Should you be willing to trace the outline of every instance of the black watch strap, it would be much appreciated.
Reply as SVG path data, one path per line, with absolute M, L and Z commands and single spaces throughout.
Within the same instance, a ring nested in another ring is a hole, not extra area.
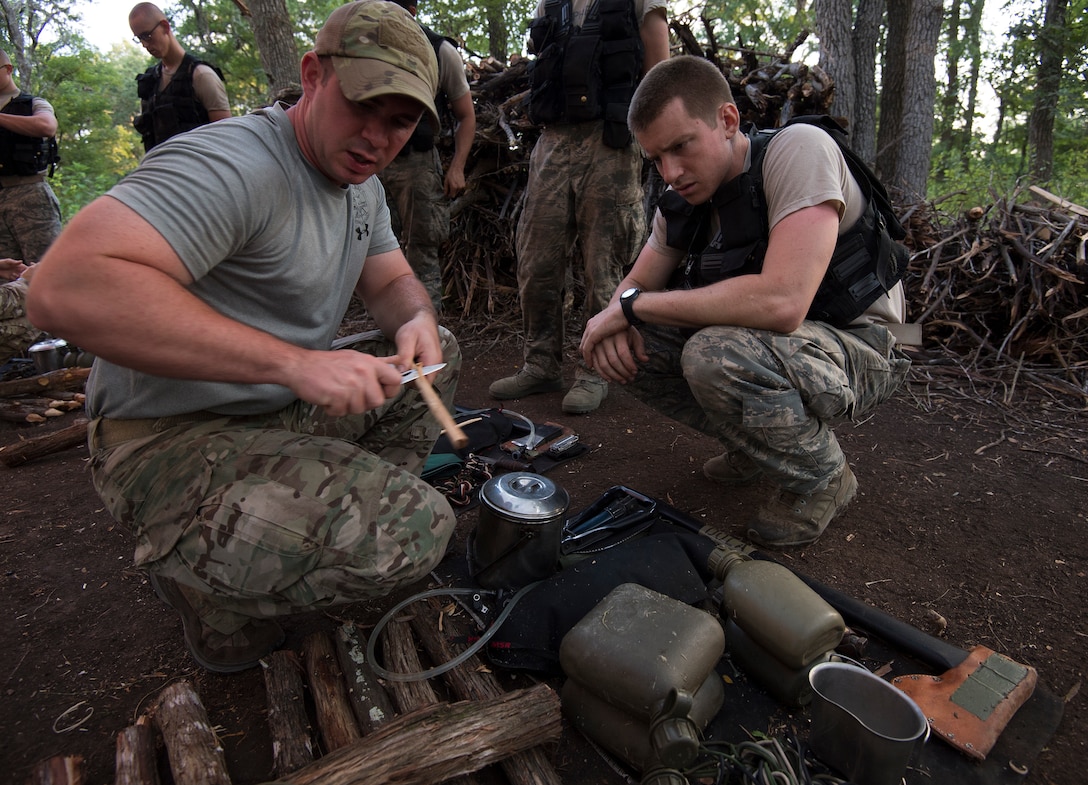
M 626 319 L 631 326 L 640 326 L 645 323 L 635 315 L 633 311 L 633 303 L 641 293 L 641 290 L 636 288 L 625 291 L 620 299 L 621 308 Z

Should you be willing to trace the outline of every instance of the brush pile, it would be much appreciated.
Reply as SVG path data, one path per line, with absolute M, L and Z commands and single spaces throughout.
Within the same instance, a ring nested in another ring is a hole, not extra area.
M 918 369 L 922 374 L 939 375 L 942 368 L 958 376 L 966 374 L 975 393 L 1011 401 L 1018 384 L 1030 385 L 1082 408 L 1088 404 L 1088 266 L 1088 210 L 1038 188 L 1032 187 L 1005 197 L 994 195 L 992 204 L 973 208 L 958 216 L 941 216 L 933 209 L 925 218 L 919 205 L 906 217 L 914 252 L 907 278 L 909 318 L 923 324 L 926 348 L 943 348 L 943 358 Z

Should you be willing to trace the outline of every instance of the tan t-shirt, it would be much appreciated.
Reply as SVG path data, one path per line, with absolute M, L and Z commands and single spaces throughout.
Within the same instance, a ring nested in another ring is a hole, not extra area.
M 768 144 L 763 163 L 764 192 L 767 203 L 769 225 L 772 230 L 784 217 L 805 208 L 828 202 L 834 203 L 839 215 L 839 236 L 848 231 L 860 217 L 867 206 L 864 196 L 834 140 L 825 132 L 814 126 L 799 124 L 782 129 Z M 877 299 L 853 324 L 877 323 L 888 324 L 903 323 L 905 316 L 905 296 L 900 282 L 886 295 Z M 685 252 L 665 245 L 666 227 L 661 212 L 657 210 L 649 243 L 653 250 L 679 262 Z M 712 233 L 717 231 L 717 212 L 712 214 Z M 744 171 L 751 167 L 751 150 L 750 146 Z

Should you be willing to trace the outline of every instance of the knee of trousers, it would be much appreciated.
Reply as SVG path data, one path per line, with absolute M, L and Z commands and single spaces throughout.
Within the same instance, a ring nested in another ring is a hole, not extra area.
M 681 356 L 681 369 L 693 392 L 702 387 L 726 388 L 719 392 L 741 396 L 744 390 L 762 389 L 774 381 L 781 381 L 780 365 L 767 345 L 757 338 L 754 331 L 743 328 L 717 327 L 699 330 L 686 341 Z

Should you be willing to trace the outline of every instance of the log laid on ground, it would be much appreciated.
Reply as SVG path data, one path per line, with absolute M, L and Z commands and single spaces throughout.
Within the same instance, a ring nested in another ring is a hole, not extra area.
M 170 685 L 161 692 L 154 705 L 152 716 L 160 731 L 164 740 L 175 785 L 230 785 L 231 781 L 227 770 L 223 748 L 209 721 L 203 704 L 190 682 L 184 680 Z
M 366 658 L 367 641 L 354 623 L 346 622 L 337 629 L 334 638 L 337 656 L 347 687 L 347 693 L 362 733 L 366 735 L 395 716 L 395 708 L 389 695 L 381 684 Z
M 146 715 L 141 715 L 132 726 L 127 727 L 118 734 L 116 741 L 115 766 L 115 785 L 159 785 L 155 746 L 155 738 L 150 718 Z
M 422 669 L 415 643 L 407 619 L 394 618 L 383 629 L 382 644 L 385 668 L 394 673 L 419 673 Z M 438 697 L 429 683 L 425 680 L 403 681 L 390 680 L 388 686 L 399 711 L 404 714 L 438 702 Z
M 411 620 L 412 627 L 431 660 L 437 663 L 449 662 L 461 652 L 454 651 L 450 639 L 469 639 L 467 627 L 459 619 L 443 612 L 442 602 L 436 596 L 427 599 L 428 612 L 419 612 Z M 474 655 L 442 675 L 455 697 L 464 700 L 482 700 L 496 697 L 504 693 L 504 689 L 493 674 L 485 670 L 479 657 Z M 499 764 L 511 785 L 561 785 L 562 781 L 542 747 L 535 747 L 506 758 Z M 438 622 L 441 618 L 441 630 Z
M 81 785 L 85 782 L 84 759 L 81 755 L 72 755 L 68 756 L 55 756 L 40 762 L 32 769 L 25 785 Z
M 82 388 L 90 372 L 91 368 L 65 368 L 27 378 L 4 381 L 0 382 L 0 397 L 8 397 L 20 395 L 42 394 L 49 390 L 76 390 Z
M 0 462 L 9 467 L 19 466 L 47 455 L 86 443 L 88 419 L 79 417 L 69 426 L 35 437 L 26 439 L 0 448 Z
M 472 772 L 538 745 L 557 741 L 561 731 L 560 699 L 549 686 L 541 684 L 530 688 L 510 692 L 491 700 L 429 706 L 388 722 L 372 734 L 317 761 L 292 775 L 276 780 L 277 785 L 357 785 L 395 782 L 399 785 L 430 785 Z
M 273 772 L 278 776 L 286 775 L 303 767 L 314 760 L 310 725 L 306 714 L 304 690 L 301 674 L 301 666 L 295 653 L 289 650 L 279 650 L 271 654 L 265 661 L 264 676 L 269 716 L 269 725 L 273 751 Z
M 317 724 L 327 753 L 360 739 L 361 733 L 355 720 L 330 635 L 323 632 L 317 632 L 308 636 L 303 643 L 303 654 L 309 683 L 315 704 Z

